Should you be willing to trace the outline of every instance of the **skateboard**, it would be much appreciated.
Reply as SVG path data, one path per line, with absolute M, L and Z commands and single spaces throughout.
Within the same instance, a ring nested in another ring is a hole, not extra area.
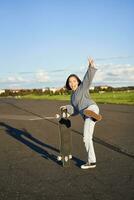
M 64 168 L 65 167 L 69 167 L 70 165 L 70 160 L 72 157 L 71 152 L 72 140 L 70 126 L 71 128 L 71 122 L 67 117 L 67 110 L 61 110 L 61 117 L 59 121 L 59 134 L 60 144 L 59 148 L 60 150 L 60 154 L 57 158 L 57 160 L 62 162 Z

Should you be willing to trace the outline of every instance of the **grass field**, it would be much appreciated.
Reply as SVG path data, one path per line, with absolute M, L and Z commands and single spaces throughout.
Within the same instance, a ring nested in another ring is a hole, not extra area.
M 134 105 L 134 91 L 129 92 L 125 91 L 123 92 L 113 92 L 97 93 L 92 93 L 91 96 L 93 99 L 94 100 L 98 103 L 104 103 L 121 104 L 127 104 Z M 29 94 L 31 95 L 27 95 L 20 97 L 23 99 L 41 99 L 58 100 L 70 100 L 70 95 L 50 95 L 52 96 L 48 95 L 39 95 Z

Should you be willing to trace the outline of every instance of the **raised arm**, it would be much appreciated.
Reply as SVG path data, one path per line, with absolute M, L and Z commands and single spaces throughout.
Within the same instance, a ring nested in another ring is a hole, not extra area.
M 95 68 L 95 64 L 93 59 L 89 58 L 88 61 L 88 69 L 85 75 L 81 84 L 81 87 L 85 90 L 89 89 L 89 88 L 91 84 L 95 74 L 97 70 L 97 68 Z

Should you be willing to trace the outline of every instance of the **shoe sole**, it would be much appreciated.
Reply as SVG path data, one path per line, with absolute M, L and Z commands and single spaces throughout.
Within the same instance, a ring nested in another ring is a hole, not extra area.
M 81 167 L 81 169 L 88 169 L 95 168 L 97 166 L 95 165 L 92 166 L 84 167 L 85 168 Z
M 100 114 L 96 114 L 94 111 L 86 109 L 85 111 L 84 109 L 84 115 L 88 117 L 91 117 L 97 121 L 98 121 L 102 120 L 102 116 Z

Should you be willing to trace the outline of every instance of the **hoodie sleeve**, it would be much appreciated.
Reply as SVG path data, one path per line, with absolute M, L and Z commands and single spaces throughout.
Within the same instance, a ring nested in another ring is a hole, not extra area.
M 88 88 L 90 87 L 95 74 L 97 70 L 97 69 L 93 67 L 90 65 L 88 68 L 88 69 L 85 75 L 81 84 L 81 86 L 83 89 L 84 90 L 90 89 Z

